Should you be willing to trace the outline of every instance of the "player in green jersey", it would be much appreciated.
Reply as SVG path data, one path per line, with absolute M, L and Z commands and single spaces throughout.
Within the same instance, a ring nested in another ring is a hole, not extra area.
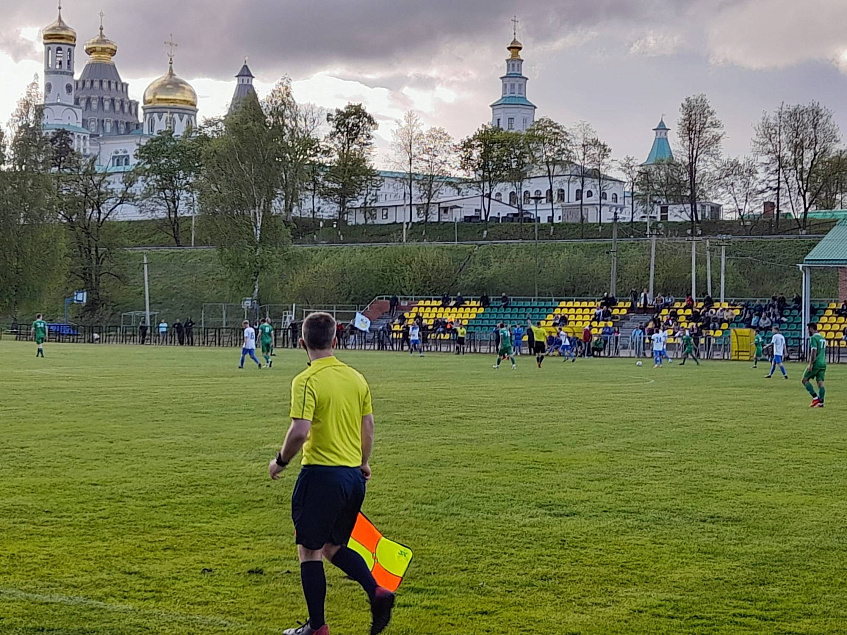
M 697 365 L 701 365 L 694 352 L 694 343 L 689 331 L 686 329 L 682 338 L 683 350 L 682 360 L 681 365 L 684 365 L 688 357 L 694 360 Z
M 809 407 L 824 407 L 825 391 L 826 351 L 827 341 L 822 335 L 818 333 L 816 324 L 811 323 L 807 326 L 810 337 L 809 348 L 809 364 L 803 376 L 802 383 L 812 397 L 812 401 Z M 818 388 L 817 393 L 811 383 L 814 378 Z
M 502 321 L 498 326 L 500 341 L 497 361 L 493 368 L 499 369 L 501 361 L 507 358 L 510 360 L 513 370 L 516 370 L 516 364 L 513 353 L 512 338 L 512 332 Z
M 754 340 L 754 345 L 755 349 L 754 356 L 754 365 L 752 368 L 756 369 L 759 361 L 765 359 L 763 348 L 764 344 L 764 340 L 761 332 L 757 330 Z
M 37 314 L 36 319 L 33 323 L 31 328 L 37 347 L 37 352 L 36 357 L 44 357 L 43 343 L 48 340 L 48 327 L 46 322 L 42 318 L 42 314 Z
M 272 367 L 271 355 L 273 350 L 274 330 L 270 318 L 264 318 L 258 329 L 260 335 L 261 351 L 268 368 Z

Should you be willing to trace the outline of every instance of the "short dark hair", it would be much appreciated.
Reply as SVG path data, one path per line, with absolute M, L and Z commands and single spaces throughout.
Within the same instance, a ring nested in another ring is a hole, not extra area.
M 818 326 L 817 323 L 811 322 L 806 326 L 811 329 L 816 331 L 818 330 Z
M 304 340 L 307 348 L 315 350 L 326 350 L 332 348 L 332 343 L 336 335 L 336 321 L 330 314 L 322 312 L 310 314 L 303 323 L 302 331 Z
M 245 325 L 249 326 L 249 324 L 250 324 L 248 320 L 244 320 L 242 323 L 242 326 L 246 326 Z
M 36 319 L 42 319 L 42 314 L 40 313 L 36 315 Z

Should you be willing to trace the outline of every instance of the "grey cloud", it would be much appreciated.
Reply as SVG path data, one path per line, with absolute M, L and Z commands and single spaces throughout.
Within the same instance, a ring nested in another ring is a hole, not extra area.
M 34 44 L 30 41 L 26 40 L 21 37 L 19 32 L 7 32 L 0 33 L 0 50 L 8 54 L 15 63 L 25 60 L 36 60 L 40 59 L 40 55 Z

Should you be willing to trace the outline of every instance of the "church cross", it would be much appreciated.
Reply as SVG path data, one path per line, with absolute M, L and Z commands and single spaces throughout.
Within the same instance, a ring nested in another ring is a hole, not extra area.
M 103 13 L 102 9 L 99 13 L 100 21 L 100 30 L 101 34 L 102 34 L 104 26 L 103 28 L 104 11 Z
M 175 50 L 179 45 L 173 41 L 173 35 L 171 32 L 170 36 L 170 40 L 165 42 L 165 45 L 169 46 L 169 51 L 168 56 L 172 64 L 174 58 Z
M 519 21 L 515 15 L 511 21 L 512 21 L 513 25 L 513 31 L 514 39 L 517 39 L 517 29 L 519 22 Z

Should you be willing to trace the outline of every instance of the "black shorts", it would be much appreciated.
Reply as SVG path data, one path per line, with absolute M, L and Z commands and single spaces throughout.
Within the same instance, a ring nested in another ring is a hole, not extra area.
M 463 337 L 457 337 L 456 343 L 461 346 L 465 345 L 465 338 Z
M 366 481 L 359 468 L 324 466 L 303 466 L 298 476 L 292 498 L 292 516 L 296 533 L 296 543 L 310 550 L 319 550 L 327 544 L 344 546 L 348 543 L 364 500 L 366 491 Z
M 533 349 L 535 355 L 542 355 L 546 353 L 547 348 L 546 343 L 535 341 Z

